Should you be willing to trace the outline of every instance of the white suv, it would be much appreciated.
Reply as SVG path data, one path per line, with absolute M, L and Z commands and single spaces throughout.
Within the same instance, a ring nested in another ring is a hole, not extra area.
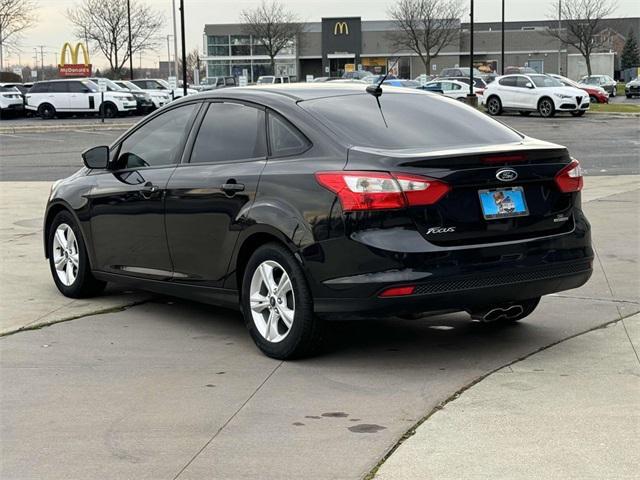
M 23 112 L 23 98 L 21 92 L 14 86 L 10 84 L 0 84 L 0 118 L 8 112 Z
M 162 92 L 167 93 L 175 99 L 182 97 L 184 94 L 184 90 L 182 87 L 176 88 L 172 91 L 170 85 L 164 79 L 138 79 L 130 81 L 143 90 L 151 92 Z M 195 89 L 187 88 L 187 95 L 195 94 L 198 93 Z
M 104 112 L 105 117 L 114 117 L 121 114 L 135 111 L 137 106 L 135 98 L 131 94 L 122 92 L 104 92 L 104 103 L 101 103 L 102 98 L 97 85 L 89 80 L 70 79 L 36 82 L 26 95 L 26 109 L 37 112 L 42 118 L 52 118 L 59 113 L 93 113 Z
M 557 112 L 569 112 L 574 116 L 582 116 L 589 109 L 590 103 L 589 95 L 583 90 L 572 87 L 565 86 L 558 80 L 547 75 L 539 74 L 531 74 L 527 75 L 515 74 L 499 77 L 488 85 L 483 96 L 482 101 L 490 115 L 499 115 L 505 110 L 514 110 L 525 116 L 536 110 L 543 117 L 551 117 Z

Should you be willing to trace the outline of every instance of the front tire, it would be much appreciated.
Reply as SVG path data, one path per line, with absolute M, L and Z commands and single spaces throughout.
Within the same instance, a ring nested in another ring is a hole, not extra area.
M 103 111 L 103 114 L 105 118 L 115 118 L 118 114 L 118 110 L 116 106 L 110 103 L 106 103 L 101 107 Z
M 38 114 L 41 118 L 46 119 L 52 119 L 56 114 L 56 109 L 51 104 L 45 103 L 41 104 L 38 108 Z
M 555 107 L 553 102 L 554 101 L 547 97 L 544 97 L 539 101 L 538 106 L 538 111 L 540 115 L 544 118 L 549 118 L 555 116 Z
M 55 216 L 51 224 L 47 238 L 47 245 L 50 268 L 54 282 L 61 293 L 67 297 L 80 298 L 95 296 L 104 290 L 106 283 L 98 280 L 92 274 L 86 249 L 81 232 L 73 216 L 68 211 L 62 211 Z
M 502 112 L 502 106 L 501 102 L 499 98 L 495 96 L 493 96 L 488 99 L 487 104 L 487 111 L 488 111 L 490 115 L 495 116 L 500 115 Z
M 258 248 L 249 259 L 243 275 L 241 304 L 246 324 L 252 338 L 260 350 L 267 356 L 282 360 L 308 356 L 316 352 L 320 345 L 322 334 L 322 321 L 314 315 L 312 298 L 302 269 L 292 253 L 278 243 L 268 243 Z

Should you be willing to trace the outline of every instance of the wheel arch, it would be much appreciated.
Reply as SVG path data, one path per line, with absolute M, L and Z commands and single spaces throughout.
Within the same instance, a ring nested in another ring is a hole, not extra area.
M 49 205 L 47 208 L 43 225 L 43 241 L 45 258 L 49 259 L 48 242 L 49 231 L 54 218 L 61 212 L 64 211 L 68 212 L 74 219 L 79 230 L 80 230 L 89 261 L 90 266 L 93 267 L 93 257 L 91 247 L 85 232 L 75 210 L 67 203 L 62 200 L 58 200 Z

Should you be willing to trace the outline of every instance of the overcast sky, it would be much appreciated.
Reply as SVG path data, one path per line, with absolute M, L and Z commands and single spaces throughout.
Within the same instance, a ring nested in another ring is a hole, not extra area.
M 72 35 L 70 23 L 66 20 L 65 11 L 77 4 L 82 0 L 39 0 L 41 7 L 38 13 L 39 21 L 36 27 L 26 33 L 23 39 L 20 60 L 24 65 L 34 65 L 34 48 L 44 44 L 44 64 L 53 64 L 64 42 L 75 40 Z M 203 24 L 233 23 L 238 21 L 240 10 L 258 5 L 261 0 L 184 0 L 186 16 L 186 42 L 188 50 L 202 45 Z M 387 18 L 386 11 L 394 0 L 281 0 L 288 6 L 295 11 L 306 21 L 318 21 L 323 17 L 346 16 L 360 16 L 364 20 L 379 20 Z M 554 0 L 506 0 L 506 20 L 543 20 L 550 14 Z M 500 21 L 501 0 L 475 0 L 475 21 Z M 172 34 L 171 7 L 172 0 L 140 0 L 165 13 L 166 25 L 162 35 Z M 618 7 L 615 16 L 631 17 L 640 16 L 640 0 L 617 0 Z M 166 38 L 154 52 L 146 52 L 142 58 L 142 65 L 148 67 L 157 66 L 158 59 L 167 60 Z M 102 67 L 107 63 L 103 58 L 96 56 L 91 59 L 93 64 Z M 9 54 L 4 65 L 18 63 L 18 55 Z M 137 55 L 133 65 L 137 68 L 141 60 Z M 180 0 L 175 0 L 177 6 Z

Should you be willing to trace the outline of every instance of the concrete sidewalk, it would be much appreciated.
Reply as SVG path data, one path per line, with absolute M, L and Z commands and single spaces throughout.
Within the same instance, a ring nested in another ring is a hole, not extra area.
M 387 460 L 379 469 L 374 478 L 382 480 L 437 479 L 638 479 L 640 442 L 640 315 L 636 315 L 560 343 L 500 370 L 470 388 L 427 419 Z

